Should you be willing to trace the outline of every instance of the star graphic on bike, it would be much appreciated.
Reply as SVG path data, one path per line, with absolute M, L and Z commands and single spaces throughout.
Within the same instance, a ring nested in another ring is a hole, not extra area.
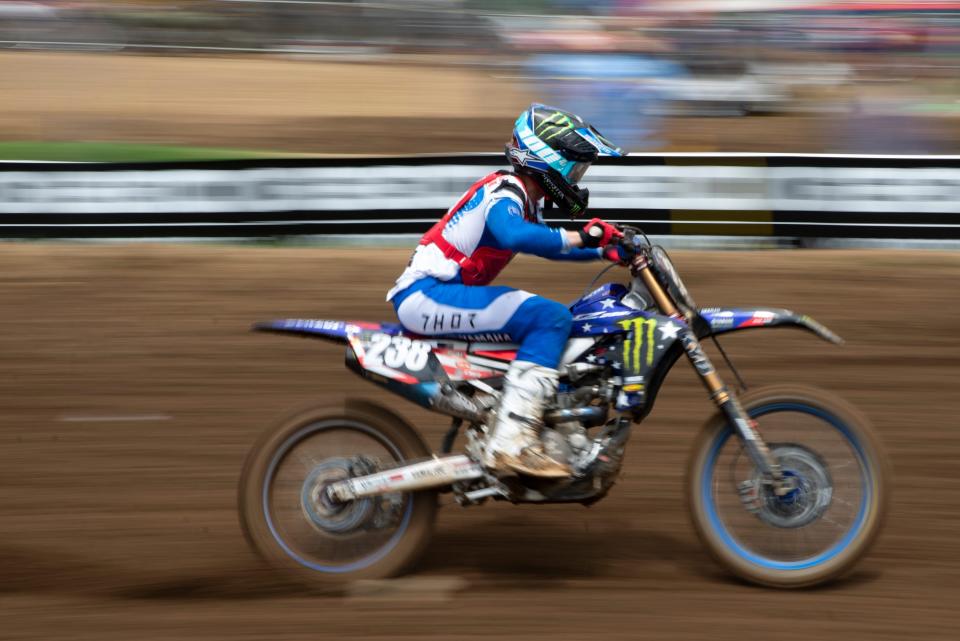
M 608 298 L 601 301 L 602 308 L 605 309 L 611 309 L 614 305 L 616 301 L 612 298 Z
M 590 332 L 593 326 L 588 323 L 584 323 L 582 327 L 582 331 L 586 333 Z
M 657 328 L 661 333 L 661 340 L 676 339 L 681 328 L 677 325 L 671 321 L 664 325 Z

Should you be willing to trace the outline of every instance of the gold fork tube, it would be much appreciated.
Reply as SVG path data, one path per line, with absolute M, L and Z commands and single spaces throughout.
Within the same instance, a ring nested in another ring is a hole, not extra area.
M 650 269 L 646 259 L 634 261 L 633 268 L 634 274 L 640 276 L 649 291 L 663 314 L 675 317 L 681 317 L 679 310 L 673 301 L 657 280 Z M 730 397 L 724 384 L 712 366 L 710 371 L 700 373 L 713 401 L 719 406 L 728 401 Z
M 652 294 L 658 306 L 664 314 L 671 316 L 677 316 L 679 312 L 676 306 L 653 275 L 645 260 L 643 263 L 636 268 L 636 271 L 643 281 L 645 286 Z
M 773 480 L 775 493 L 781 495 L 791 490 L 792 486 L 785 481 L 780 467 L 760 435 L 754 427 L 754 423 L 744 410 L 736 396 L 724 384 L 710 360 L 704 352 L 692 327 L 686 327 L 683 332 L 682 339 L 683 348 L 708 391 L 711 399 L 724 414 L 734 428 L 754 462 L 765 475 Z M 681 314 L 676 305 L 654 276 L 645 257 L 640 256 L 635 259 L 631 266 L 632 274 L 641 278 L 644 284 L 653 297 L 661 312 L 672 317 L 682 319 L 689 325 L 691 320 Z

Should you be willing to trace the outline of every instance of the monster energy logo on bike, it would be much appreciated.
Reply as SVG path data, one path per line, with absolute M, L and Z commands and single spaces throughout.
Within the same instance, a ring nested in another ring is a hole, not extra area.
M 639 317 L 618 322 L 618 324 L 629 332 L 623 342 L 623 350 L 624 370 L 641 371 L 641 357 L 645 362 L 646 366 L 651 366 L 654 360 L 655 340 L 654 332 L 657 326 L 657 321 L 653 318 Z

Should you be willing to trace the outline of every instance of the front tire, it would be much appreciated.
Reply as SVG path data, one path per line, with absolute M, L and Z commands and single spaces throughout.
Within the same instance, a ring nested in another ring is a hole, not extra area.
M 888 498 L 888 464 L 868 420 L 850 404 L 822 390 L 796 386 L 780 386 L 755 390 L 740 398 L 745 411 L 759 423 L 759 430 L 787 476 L 796 477 L 797 489 L 780 498 L 762 484 L 762 480 L 723 414 L 719 412 L 705 424 L 694 445 L 688 468 L 688 496 L 692 522 L 702 542 L 721 565 L 744 580 L 771 587 L 788 588 L 805 587 L 835 579 L 850 570 L 867 552 L 881 529 Z
M 344 409 L 314 409 L 299 413 L 263 435 L 249 453 L 242 472 L 238 497 L 242 530 L 252 548 L 271 565 L 301 583 L 316 586 L 329 586 L 354 580 L 391 577 L 403 573 L 417 561 L 431 539 L 438 501 L 434 490 L 365 499 L 340 506 L 324 506 L 314 500 L 318 495 L 316 488 L 326 480 L 346 477 L 358 460 L 365 467 L 355 475 L 372 472 L 374 466 L 385 468 L 431 455 L 415 429 L 393 413 L 367 402 L 349 401 Z

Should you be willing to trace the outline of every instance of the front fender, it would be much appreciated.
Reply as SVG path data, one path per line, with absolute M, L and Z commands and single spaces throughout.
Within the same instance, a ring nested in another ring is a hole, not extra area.
M 754 328 L 762 328 L 782 326 L 790 326 L 802 328 L 816 335 L 822 339 L 837 344 L 843 344 L 844 340 L 835 333 L 809 316 L 797 314 L 789 310 L 765 308 L 706 308 L 698 311 L 704 323 L 696 323 L 698 337 L 701 338 Z

